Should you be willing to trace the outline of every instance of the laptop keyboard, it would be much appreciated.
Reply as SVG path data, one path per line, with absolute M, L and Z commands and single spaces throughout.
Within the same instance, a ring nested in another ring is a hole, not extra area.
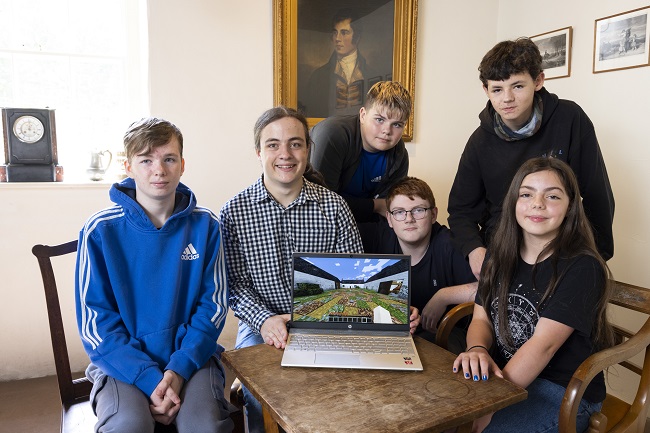
M 341 336 L 292 334 L 285 350 L 308 351 L 317 351 L 359 353 L 386 354 L 414 354 L 413 347 L 409 338 L 382 337 L 350 336 Z

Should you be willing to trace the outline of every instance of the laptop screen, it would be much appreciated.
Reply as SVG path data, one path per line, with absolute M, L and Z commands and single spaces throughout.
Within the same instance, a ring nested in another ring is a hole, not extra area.
M 298 328 L 331 329 L 409 330 L 410 285 L 410 256 L 401 255 L 303 253 L 293 253 L 292 310 L 292 326 Z

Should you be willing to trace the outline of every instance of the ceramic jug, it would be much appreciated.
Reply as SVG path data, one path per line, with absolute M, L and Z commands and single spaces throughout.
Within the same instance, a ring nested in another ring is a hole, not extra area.
M 110 164 L 112 160 L 112 153 L 108 150 L 95 150 L 90 153 L 91 158 L 90 163 L 86 171 L 88 174 L 90 179 L 94 181 L 98 181 L 103 179 L 104 175 Z

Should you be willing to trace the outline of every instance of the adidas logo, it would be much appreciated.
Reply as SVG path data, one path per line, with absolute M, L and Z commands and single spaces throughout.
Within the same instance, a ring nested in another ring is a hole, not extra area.
M 376 183 L 381 182 L 382 178 L 382 176 L 378 176 L 374 178 L 373 177 L 370 181 L 373 183 Z
M 191 243 L 184 249 L 184 250 L 181 256 L 181 260 L 194 260 L 199 258 L 199 255 Z

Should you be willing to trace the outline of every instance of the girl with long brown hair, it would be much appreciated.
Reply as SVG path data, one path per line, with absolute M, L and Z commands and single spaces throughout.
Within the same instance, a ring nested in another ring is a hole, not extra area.
M 577 179 L 570 167 L 559 159 L 540 157 L 525 162 L 516 173 L 504 200 L 502 213 L 482 270 L 472 321 L 468 331 L 466 351 L 458 356 L 453 365 L 454 373 L 462 370 L 466 379 L 489 380 L 490 374 L 502 377 L 528 390 L 528 399 L 475 421 L 473 431 L 478 432 L 546 432 L 557 431 L 559 408 L 567 385 L 574 371 L 591 354 L 613 344 L 614 339 L 612 329 L 606 318 L 606 308 L 610 295 L 610 272 L 596 248 L 591 227 L 583 209 Z M 578 432 L 586 429 L 591 413 L 600 409 L 606 391 L 602 372 L 587 388 L 578 413 Z

